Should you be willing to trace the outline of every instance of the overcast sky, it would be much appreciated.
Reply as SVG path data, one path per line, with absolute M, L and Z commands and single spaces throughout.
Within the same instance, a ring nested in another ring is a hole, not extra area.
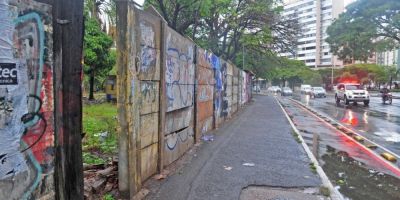
M 144 1 L 145 0 L 134 0 L 135 2 L 141 5 L 143 5 Z

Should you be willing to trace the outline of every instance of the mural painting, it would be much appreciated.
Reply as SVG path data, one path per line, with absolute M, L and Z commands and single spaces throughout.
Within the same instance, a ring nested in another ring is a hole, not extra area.
M 52 36 L 52 13 L 51 6 L 33 1 L 0 0 L 0 23 L 2 27 L 0 31 L 0 199 L 33 199 L 51 192 L 53 187 L 54 149 L 53 83 Z

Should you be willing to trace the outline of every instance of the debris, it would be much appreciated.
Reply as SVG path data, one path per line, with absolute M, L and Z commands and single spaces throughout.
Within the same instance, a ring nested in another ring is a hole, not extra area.
M 345 173 L 343 172 L 339 172 L 338 175 L 341 179 Z
M 100 192 L 101 189 L 102 191 L 102 187 L 106 184 L 107 179 L 105 178 L 101 178 L 97 180 L 93 183 L 92 187 L 96 192 Z
M 214 135 L 204 135 L 200 138 L 204 141 L 213 141 L 214 139 Z
M 84 163 L 83 164 L 83 169 L 84 171 L 96 169 L 104 169 L 105 165 L 103 164 L 96 164 L 92 165 Z
M 223 166 L 225 170 L 229 170 L 228 171 L 232 170 L 232 167 L 228 166 Z
M 96 172 L 97 174 L 103 177 L 106 177 L 110 175 L 110 173 L 111 175 L 114 170 L 115 172 L 115 167 L 112 166 L 107 168 L 103 170 L 101 170 Z
M 151 191 L 147 190 L 149 189 L 143 188 L 133 197 L 133 200 L 141 200 L 145 198 L 149 193 Z
M 161 180 L 166 178 L 167 176 L 163 174 L 158 174 L 153 177 L 155 180 Z
M 244 166 L 253 167 L 256 165 L 253 163 L 243 163 L 242 165 Z

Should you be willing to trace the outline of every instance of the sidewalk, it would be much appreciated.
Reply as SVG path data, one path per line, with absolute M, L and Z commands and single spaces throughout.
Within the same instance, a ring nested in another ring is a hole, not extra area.
M 311 172 L 310 161 L 301 145 L 297 143 L 292 135 L 291 127 L 279 105 L 273 97 L 255 95 L 253 102 L 233 119 L 216 131 L 209 134 L 215 134 L 215 141 L 203 143 L 193 159 L 180 170 L 161 182 L 159 189 L 150 193 L 146 199 L 185 200 L 190 200 L 194 199 L 203 200 L 213 199 L 218 200 L 228 200 L 239 199 L 243 188 L 250 186 L 266 186 L 282 188 L 296 188 L 319 187 L 321 183 L 319 176 Z M 244 166 L 243 163 L 254 163 L 254 166 Z

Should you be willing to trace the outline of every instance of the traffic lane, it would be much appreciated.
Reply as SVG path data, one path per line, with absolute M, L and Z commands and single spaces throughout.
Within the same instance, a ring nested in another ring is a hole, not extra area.
M 347 106 L 342 103 L 336 105 L 333 97 L 313 99 L 303 95 L 301 97 L 297 96 L 293 98 L 300 100 L 304 103 L 322 112 L 335 119 L 354 131 L 388 149 L 394 153 L 400 156 L 400 107 L 397 103 L 394 105 L 384 105 L 380 102 L 380 98 L 371 98 L 371 102 L 369 107 L 365 107 L 362 103 L 357 105 L 351 104 Z

